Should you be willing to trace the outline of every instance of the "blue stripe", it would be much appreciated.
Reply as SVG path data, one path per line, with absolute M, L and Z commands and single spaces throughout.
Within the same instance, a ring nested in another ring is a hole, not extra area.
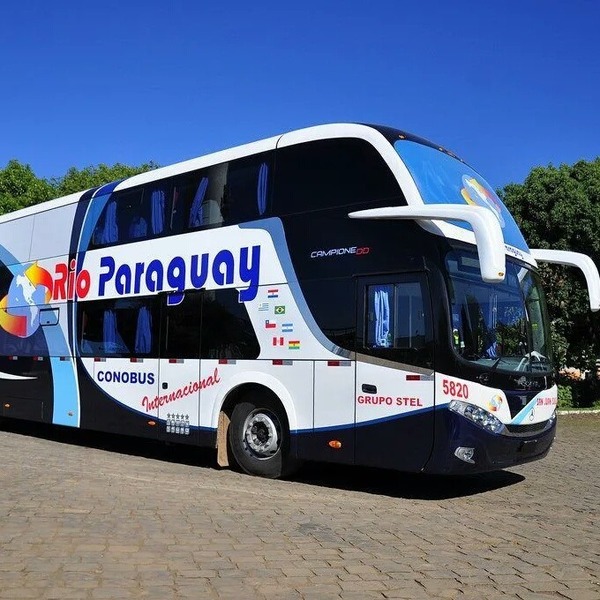
M 79 427 L 79 420 L 80 408 L 78 387 L 76 378 L 74 372 L 74 366 L 73 359 L 66 361 L 62 361 L 58 356 L 51 356 L 50 361 L 52 371 L 54 400 L 53 407 L 53 416 L 52 423 L 55 424 L 75 427 Z M 44 328 L 49 331 L 55 328 Z
M 530 413 L 533 408 L 537 405 L 537 394 L 515 417 L 510 423 L 516 425 L 521 424 Z

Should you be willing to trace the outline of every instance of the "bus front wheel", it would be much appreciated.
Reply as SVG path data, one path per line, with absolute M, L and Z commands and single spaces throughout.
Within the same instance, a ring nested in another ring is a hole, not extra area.
M 293 462 L 289 454 L 289 429 L 284 411 L 276 402 L 266 398 L 262 399 L 258 396 L 253 395 L 235 406 L 231 415 L 231 422 L 228 430 L 229 446 L 234 459 L 241 469 L 248 474 L 271 478 L 277 478 L 287 474 L 292 470 Z

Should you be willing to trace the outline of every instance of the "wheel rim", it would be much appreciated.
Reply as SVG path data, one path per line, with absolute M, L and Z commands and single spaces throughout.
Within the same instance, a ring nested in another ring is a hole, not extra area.
M 244 423 L 243 429 L 244 447 L 245 451 L 253 457 L 263 460 L 270 458 L 278 452 L 281 440 L 281 426 L 278 419 L 274 414 L 258 409 L 249 414 Z

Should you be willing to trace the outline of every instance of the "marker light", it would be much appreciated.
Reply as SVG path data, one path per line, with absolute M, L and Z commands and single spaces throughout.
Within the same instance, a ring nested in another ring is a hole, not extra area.
M 334 449 L 341 449 L 342 445 L 342 444 L 340 441 L 336 440 L 332 440 L 328 442 L 328 444 L 329 446 Z
M 475 450 L 474 448 L 466 447 L 457 447 L 454 453 L 456 457 L 465 462 L 472 464 L 476 463 L 474 459 Z
M 489 412 L 481 408 L 468 403 L 457 400 L 452 400 L 449 405 L 449 409 L 454 412 L 463 416 L 482 428 L 495 434 L 501 433 L 504 429 L 504 425 L 499 419 Z

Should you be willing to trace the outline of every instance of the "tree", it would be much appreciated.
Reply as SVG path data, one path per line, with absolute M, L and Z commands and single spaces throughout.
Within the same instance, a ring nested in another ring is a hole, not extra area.
M 577 251 L 590 255 L 596 264 L 600 266 L 600 157 L 593 161 L 580 161 L 573 165 L 537 167 L 532 170 L 523 184 L 510 184 L 500 191 L 500 195 L 520 226 L 530 247 L 548 248 Z M 599 319 L 597 314 L 590 313 L 585 279 L 578 270 L 552 265 L 542 265 L 540 270 L 546 292 L 554 337 L 556 354 L 560 364 L 576 365 L 592 369 L 595 357 L 600 356 Z
M 54 180 L 52 181 L 56 196 L 61 196 L 85 190 L 94 187 L 117 181 L 157 168 L 156 163 L 150 162 L 136 167 L 124 165 L 118 162 L 112 166 L 104 164 L 78 169 L 74 167 L 70 168 L 63 177 Z
M 29 165 L 23 164 L 16 160 L 11 160 L 4 169 L 0 169 L 0 215 L 48 200 L 120 180 L 157 168 L 156 164 L 152 162 L 146 163 L 139 166 L 129 166 L 118 163 L 112 166 L 102 164 L 81 169 L 73 168 L 69 169 L 65 176 L 50 181 L 37 177 Z
M 16 160 L 11 160 L 4 169 L 0 169 L 0 214 L 2 214 L 32 205 L 52 198 L 55 194 L 53 187 L 50 183 L 42 179 L 38 179 L 29 165 L 25 165 Z

